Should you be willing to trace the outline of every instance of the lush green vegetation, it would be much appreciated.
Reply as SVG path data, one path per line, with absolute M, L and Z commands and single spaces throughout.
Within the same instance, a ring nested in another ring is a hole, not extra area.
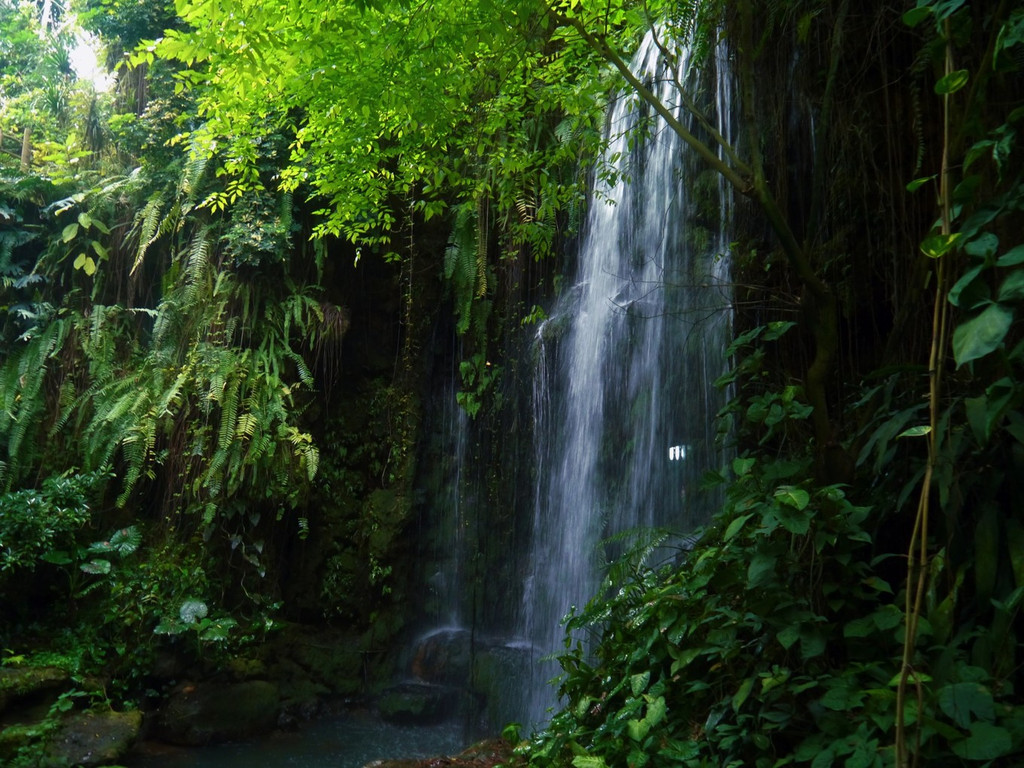
M 1009 2 L 927 2 L 532 0 L 413 3 L 386 0 L 144 3 L 86 1 L 71 9 L 103 40 L 117 84 L 107 93 L 77 81 L 70 64 L 74 27 L 58 5 L 0 1 L 0 634 L 6 664 L 53 664 L 110 681 L 96 699 L 122 707 L 152 702 L 156 656 L 170 650 L 199 665 L 259 642 L 282 619 L 344 622 L 363 634 L 364 649 L 378 649 L 399 632 L 413 597 L 400 567 L 407 554 L 429 332 L 443 303 L 463 341 L 461 404 L 482 424 L 506 424 L 514 365 L 498 358 L 523 321 L 542 316 L 558 255 L 575 233 L 587 174 L 599 173 L 600 118 L 610 89 L 631 87 L 658 112 L 666 108 L 623 64 L 655 21 L 667 53 L 692 40 L 698 67 L 723 43 L 734 65 L 740 128 L 732 144 L 712 130 L 683 93 L 690 119 L 669 123 L 736 195 L 737 332 L 721 433 L 737 457 L 707 481 L 725 487 L 726 504 L 695 548 L 670 565 L 648 564 L 640 550 L 609 571 L 606 590 L 568 623 L 594 640 L 563 654 L 565 709 L 519 751 L 531 765 L 743 765 L 1014 765 L 1024 750 L 1020 635 L 1024 574 L 1021 468 L 1024 463 L 1024 350 L 1017 314 L 1024 299 L 1024 181 L 1017 134 L 1024 117 L 1024 11 Z

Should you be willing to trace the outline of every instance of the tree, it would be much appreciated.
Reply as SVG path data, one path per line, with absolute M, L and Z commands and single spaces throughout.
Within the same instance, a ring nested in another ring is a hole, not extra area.
M 206 1 L 181 5 L 181 14 L 192 30 L 168 33 L 151 47 L 158 55 L 182 61 L 193 69 L 182 74 L 182 82 L 201 87 L 200 111 L 206 122 L 192 134 L 194 140 L 223 153 L 225 169 L 241 186 L 255 184 L 251 171 L 255 143 L 270 129 L 291 135 L 290 160 L 279 181 L 285 190 L 306 184 L 323 202 L 318 235 L 340 235 L 362 245 L 385 246 L 406 200 L 428 220 L 452 202 L 492 196 L 506 215 L 528 196 L 532 207 L 545 213 L 575 193 L 549 172 L 572 150 L 554 139 L 569 88 L 544 80 L 543 60 L 548 33 L 542 7 L 531 1 L 420 4 L 294 1 L 270 8 L 252 1 L 227 9 Z M 579 102 L 570 115 L 586 121 L 593 117 L 587 94 L 572 94 Z M 541 240 L 531 221 L 523 223 L 523 237 Z

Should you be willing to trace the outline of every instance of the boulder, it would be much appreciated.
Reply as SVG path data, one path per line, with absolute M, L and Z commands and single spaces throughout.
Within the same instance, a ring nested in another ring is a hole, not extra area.
M 153 735 L 160 740 L 179 745 L 194 746 L 242 738 L 265 732 L 276 725 L 280 704 L 280 694 L 277 686 L 267 681 L 251 680 L 237 683 L 219 683 L 211 682 L 180 685 L 172 694 L 156 718 Z
M 521 763 L 514 755 L 512 745 L 503 739 L 490 739 L 475 744 L 453 757 L 443 756 L 421 759 L 375 760 L 363 768 L 496 768 L 500 766 L 512 766 Z
M 71 675 L 65 670 L 54 667 L 0 667 L 0 713 L 4 712 L 10 702 L 19 701 L 19 709 L 25 709 L 24 700 L 42 697 L 48 701 L 68 689 Z
M 46 746 L 43 766 L 79 766 L 86 768 L 118 762 L 130 749 L 138 738 L 142 723 L 142 716 L 139 711 L 123 712 L 108 711 L 104 712 L 87 711 L 70 713 L 64 717 Z
M 461 690 L 450 687 L 412 683 L 408 683 L 386 689 L 379 697 L 377 707 L 381 718 L 390 722 L 407 725 L 422 725 L 436 723 L 449 718 L 458 711 L 462 694 Z

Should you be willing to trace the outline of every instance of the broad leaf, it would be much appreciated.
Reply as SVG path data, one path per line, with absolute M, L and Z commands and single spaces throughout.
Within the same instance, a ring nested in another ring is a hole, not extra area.
M 902 19 L 903 23 L 911 28 L 915 27 L 931 15 L 932 8 L 928 5 L 912 9 L 903 14 Z
M 950 250 L 960 237 L 962 233 L 953 233 L 948 235 L 938 234 L 927 237 L 921 244 L 920 248 L 923 253 L 931 258 L 939 258 Z
M 94 575 L 106 575 L 111 572 L 112 566 L 109 560 L 101 559 L 95 559 L 81 565 L 80 568 L 83 572 Z
M 809 503 L 810 497 L 809 493 L 805 490 L 791 486 L 783 486 L 776 490 L 774 495 L 777 500 L 784 504 L 799 510 L 805 509 Z
M 967 83 L 969 79 L 969 70 L 961 69 L 949 73 L 936 82 L 934 89 L 936 94 L 943 95 L 953 94 L 963 88 Z
M 949 684 L 938 692 L 938 703 L 943 712 L 962 728 L 966 728 L 973 722 L 977 720 L 992 720 L 994 716 L 994 704 L 991 692 L 984 686 L 979 683 L 971 682 Z
M 1008 275 L 999 288 L 998 299 L 1001 302 L 1016 302 L 1024 300 L 1024 270 L 1015 270 Z
M 1024 245 L 1018 245 L 1008 251 L 997 259 L 996 266 L 1001 267 L 1009 267 L 1018 265 L 1024 263 Z
M 952 341 L 954 356 L 958 367 L 966 363 L 989 354 L 1002 344 L 1012 323 L 1013 317 L 1012 311 L 998 304 L 992 304 L 976 317 L 958 326 L 954 332 Z
M 975 722 L 970 725 L 970 735 L 962 741 L 952 743 L 952 749 L 959 757 L 969 760 L 986 761 L 995 759 L 1009 753 L 1013 747 L 1012 739 L 1008 730 L 987 722 Z

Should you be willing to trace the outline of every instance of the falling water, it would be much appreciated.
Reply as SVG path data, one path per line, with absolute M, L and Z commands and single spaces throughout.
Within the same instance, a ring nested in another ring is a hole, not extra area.
M 595 183 L 575 276 L 537 335 L 540 362 L 535 377 L 536 490 L 531 569 L 525 584 L 520 630 L 539 658 L 562 648 L 562 616 L 594 594 L 608 554 L 600 543 L 612 534 L 650 526 L 665 526 L 684 534 L 708 520 L 709 502 L 697 491 L 701 474 L 718 463 L 714 455 L 714 418 L 722 399 L 710 383 L 721 373 L 728 332 L 728 192 L 715 174 L 700 167 L 673 131 L 633 94 L 618 96 L 608 112 L 603 172 Z M 653 36 L 648 34 L 631 66 L 686 124 L 672 74 L 660 60 Z M 533 700 L 524 719 L 535 727 L 554 702 L 554 690 L 544 683 L 559 671 L 552 661 L 534 663 Z M 706 100 L 708 111 L 717 113 L 718 132 L 729 138 L 728 79 L 721 75 Z M 680 81 L 692 81 L 689 53 L 681 52 L 675 73 Z M 714 69 L 724 70 L 721 54 Z

